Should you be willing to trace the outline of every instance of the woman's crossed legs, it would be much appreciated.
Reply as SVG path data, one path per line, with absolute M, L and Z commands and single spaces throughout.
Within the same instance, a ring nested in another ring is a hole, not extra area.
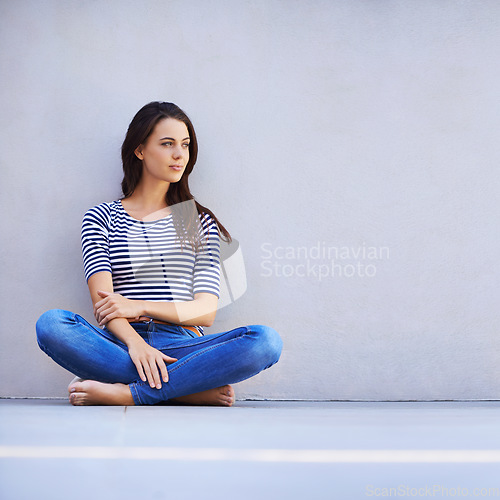
M 230 406 L 235 394 L 229 385 L 246 379 L 275 364 L 281 356 L 282 340 L 274 329 L 261 325 L 252 325 L 241 327 L 225 332 L 192 338 L 188 331 L 176 326 L 159 325 L 154 323 L 133 323 L 134 328 L 149 344 L 168 355 L 179 360 L 167 366 L 170 380 L 162 385 L 161 389 L 151 388 L 148 383 L 141 380 L 124 344 L 113 336 L 108 330 L 96 328 L 80 316 L 69 311 L 56 309 L 45 312 L 38 320 L 36 326 L 38 343 L 42 350 L 59 364 L 84 380 L 70 383 L 70 401 L 75 404 L 149 405 L 169 400 L 195 404 L 216 404 Z

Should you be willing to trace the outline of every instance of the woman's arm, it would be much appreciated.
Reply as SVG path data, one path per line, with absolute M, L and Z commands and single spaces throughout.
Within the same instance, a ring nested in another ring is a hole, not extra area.
M 218 297 L 214 294 L 202 292 L 194 295 L 194 300 L 190 301 L 155 302 L 145 301 L 144 306 L 144 315 L 154 318 L 175 323 L 176 324 L 185 325 L 212 326 L 217 311 Z
M 99 295 L 99 291 L 104 291 L 108 293 L 113 293 L 113 286 L 111 273 L 104 271 L 91 275 L 88 280 L 88 285 L 92 302 L 94 306 L 94 316 L 96 312 L 96 304 L 103 298 Z M 106 326 L 115 336 L 128 346 L 132 342 L 142 340 L 140 336 L 132 327 L 124 317 L 117 317 L 116 320 L 110 321 Z
M 101 300 L 96 302 L 94 310 L 96 318 L 101 326 L 119 318 L 136 318 L 144 316 L 181 325 L 211 326 L 216 316 L 218 297 L 214 294 L 204 292 L 196 293 L 192 301 L 180 301 L 160 302 L 128 299 L 117 293 L 111 293 L 103 289 L 96 292 Z
M 130 319 L 145 316 L 160 320 L 182 325 L 211 326 L 215 318 L 218 302 L 220 266 L 220 240 L 216 222 L 206 214 L 201 220 L 199 231 L 199 236 L 203 244 L 197 247 L 193 270 L 193 300 L 183 301 L 164 301 L 160 302 L 128 299 L 117 293 L 112 293 L 109 288 L 96 291 L 101 299 L 95 302 L 94 312 L 97 320 L 101 326 L 116 318 L 126 318 Z
M 168 373 L 165 363 L 171 363 L 177 361 L 177 358 L 172 358 L 164 354 L 147 344 L 139 334 L 135 331 L 126 318 L 126 316 L 117 316 L 106 321 L 107 328 L 119 339 L 127 345 L 129 354 L 138 371 L 140 378 L 144 381 L 148 381 L 151 387 L 161 388 L 161 378 L 164 382 L 168 382 Z M 102 299 L 99 291 L 113 295 L 113 287 L 111 273 L 105 271 L 101 271 L 90 276 L 88 280 L 88 285 L 95 312 L 97 305 Z

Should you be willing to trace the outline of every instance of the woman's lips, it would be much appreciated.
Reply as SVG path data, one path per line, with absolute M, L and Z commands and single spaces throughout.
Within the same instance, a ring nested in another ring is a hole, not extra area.
M 170 169 L 171 168 L 177 171 L 181 171 L 183 168 L 183 166 L 179 165 L 170 165 Z

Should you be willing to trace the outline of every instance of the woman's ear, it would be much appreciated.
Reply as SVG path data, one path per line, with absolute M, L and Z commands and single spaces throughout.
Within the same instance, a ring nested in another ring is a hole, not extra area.
M 142 161 L 144 158 L 142 150 L 142 145 L 141 145 L 137 148 L 136 148 L 134 152 L 138 159 Z

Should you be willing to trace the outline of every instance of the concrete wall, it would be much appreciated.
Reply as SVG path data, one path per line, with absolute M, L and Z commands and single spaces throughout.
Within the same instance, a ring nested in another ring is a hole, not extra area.
M 90 301 L 82 270 L 79 236 L 81 217 L 90 206 L 119 197 L 121 174 L 119 149 L 130 119 L 142 105 L 154 99 L 177 102 L 191 116 L 198 133 L 201 155 L 191 183 L 198 200 L 212 209 L 240 243 L 247 270 L 248 290 L 238 301 L 220 311 L 212 332 L 248 323 L 267 323 L 281 332 L 286 346 L 279 365 L 236 387 L 238 397 L 386 400 L 500 398 L 499 275 L 499 158 L 500 3 L 494 0 L 306 1 L 255 0 L 131 1 L 20 0 L 0 3 L 1 138 L 1 193 L 0 394 L 4 396 L 64 396 L 71 375 L 51 361 L 36 345 L 34 324 L 41 312 L 53 307 L 66 308 L 92 319 Z

